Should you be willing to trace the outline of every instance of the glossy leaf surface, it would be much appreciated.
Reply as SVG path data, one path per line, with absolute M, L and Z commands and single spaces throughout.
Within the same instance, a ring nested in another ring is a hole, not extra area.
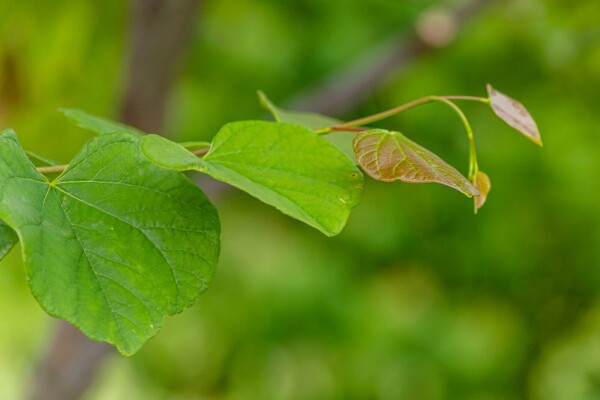
M 308 128 L 312 130 L 316 130 L 324 128 L 343 124 L 343 121 L 317 113 L 292 111 L 285 110 L 277 106 L 270 101 L 264 93 L 259 91 L 258 93 L 260 101 L 264 108 L 271 113 L 274 119 L 278 122 L 290 123 L 300 125 Z M 330 132 L 332 133 L 323 134 L 322 137 L 333 144 L 345 154 L 351 160 L 356 164 L 355 157 L 352 148 L 352 136 L 347 132 Z
M 472 183 L 453 167 L 448 164 L 435 154 L 407 138 L 399 132 L 393 132 L 379 129 L 375 129 L 358 134 L 355 138 L 353 144 L 359 165 L 373 178 L 380 181 L 389 182 L 398 180 L 410 183 L 424 183 L 433 182 L 443 184 L 471 197 L 479 193 Z
M 148 135 L 142 139 L 142 148 L 145 155 L 158 165 L 179 171 L 197 170 L 236 187 L 289 215 L 318 229 L 329 236 L 339 233 L 345 224 L 352 208 L 358 204 L 362 190 L 362 174 L 348 158 L 331 144 L 308 129 L 298 125 L 259 121 L 245 121 L 225 125 L 214 138 L 211 148 L 204 158 L 197 157 L 181 146 L 157 135 Z
M 525 107 L 518 101 L 498 91 L 488 84 L 487 89 L 491 107 L 495 114 L 501 119 L 509 125 L 537 144 L 541 146 L 542 144 L 541 136 L 534 120 Z
M 0 135 L 0 217 L 19 234 L 29 286 L 40 305 L 51 315 L 71 322 L 92 339 L 112 343 L 122 353 L 128 355 L 135 353 L 145 341 L 156 334 L 167 315 L 175 314 L 190 306 L 211 281 L 218 260 L 220 227 L 216 211 L 199 188 L 181 174 L 156 167 L 141 154 L 139 138 L 123 133 L 98 136 L 86 144 L 60 177 L 50 182 L 36 170 L 21 148 L 13 132 Z

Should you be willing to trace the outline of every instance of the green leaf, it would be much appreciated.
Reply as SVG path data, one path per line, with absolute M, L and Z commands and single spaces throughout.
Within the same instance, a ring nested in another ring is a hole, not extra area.
M 51 182 L 38 173 L 21 148 L 13 132 L 0 135 L 0 217 L 19 234 L 28 281 L 33 294 L 44 310 L 53 316 L 70 321 L 92 339 L 113 343 L 123 355 L 134 354 L 145 341 L 157 333 L 166 316 L 178 313 L 192 304 L 200 293 L 206 290 L 213 276 L 218 258 L 220 228 L 216 211 L 199 188 L 181 174 L 157 167 L 146 159 L 140 151 L 140 138 L 121 133 L 98 136 L 86 144 L 61 176 Z
M 5 257 L 18 241 L 18 237 L 14 230 L 8 226 L 2 221 L 0 221 L 0 261 Z
M 313 130 L 318 130 L 324 128 L 343 124 L 343 121 L 317 113 L 289 111 L 282 109 L 273 104 L 261 90 L 258 93 L 261 104 L 266 110 L 270 112 L 275 120 L 279 122 L 289 123 L 303 126 Z M 322 135 L 322 137 L 333 144 L 345 154 L 351 160 L 356 164 L 356 160 L 352 148 L 352 136 L 347 132 L 333 132 Z
M 70 122 L 82 128 L 98 134 L 106 134 L 119 132 L 131 134 L 135 136 L 145 135 L 145 132 L 144 132 L 125 124 L 120 123 L 101 117 L 93 115 L 81 110 L 75 109 L 67 109 L 63 108 L 58 111 L 66 116 Z
M 25 150 L 26 154 L 36 167 L 41 166 L 54 166 L 59 165 L 61 164 L 57 162 L 48 158 L 39 155 L 30 151 Z
M 506 123 L 540 146 L 542 146 L 541 136 L 534 120 L 528 111 L 521 103 L 498 91 L 488 84 L 487 89 L 491 107 L 495 114 Z
M 142 150 L 147 157 L 158 165 L 179 171 L 197 170 L 245 191 L 264 202 L 275 207 L 284 213 L 317 228 L 330 237 L 339 233 L 345 224 L 351 210 L 359 202 L 363 183 L 362 174 L 348 158 L 331 144 L 308 129 L 298 125 L 259 121 L 244 121 L 225 125 L 214 138 L 211 149 L 203 159 L 197 157 L 181 146 L 156 135 L 145 136 L 142 140 Z
M 334 131 L 329 133 L 321 135 L 319 135 L 335 146 L 343 153 L 356 165 L 358 164 L 356 158 L 353 148 L 353 134 L 349 132 L 345 131 Z
M 410 183 L 424 183 L 433 182 L 443 184 L 461 192 L 469 197 L 480 194 L 472 183 L 453 167 L 445 162 L 438 156 L 399 133 L 378 129 L 373 129 L 357 135 L 353 143 L 359 165 L 372 177 L 377 180 L 387 182 L 398 180 Z
M 2 260 L 10 251 L 18 241 L 18 237 L 14 230 L 7 226 L 4 222 L 0 220 L 0 260 Z M 5 135 L 13 135 L 16 133 L 11 129 L 7 129 L 0 132 L 0 136 Z
M 319 129 L 342 124 L 343 122 L 337 119 L 319 114 L 318 113 L 306 112 L 288 111 L 280 108 L 273 104 L 261 90 L 258 94 L 261 104 L 265 109 L 271 113 L 274 119 L 278 122 L 284 122 L 303 126 L 313 130 L 317 130 Z

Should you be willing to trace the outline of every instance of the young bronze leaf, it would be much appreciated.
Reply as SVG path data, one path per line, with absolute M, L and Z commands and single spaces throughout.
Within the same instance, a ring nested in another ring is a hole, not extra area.
M 479 195 L 474 196 L 474 211 L 477 215 L 478 210 L 483 206 L 486 200 L 491 188 L 491 182 L 489 176 L 483 172 L 479 171 L 473 178 L 473 183 L 475 187 L 479 190 Z
M 178 313 L 190 306 L 207 287 L 215 271 L 219 250 L 220 227 L 216 211 L 201 190 L 182 174 L 157 167 L 141 154 L 139 137 L 121 133 L 97 136 L 85 145 L 61 176 L 51 182 L 37 171 L 20 146 L 14 133 L 0 134 L 0 218 L 19 234 L 28 281 L 34 297 L 50 315 L 69 321 L 92 339 L 112 343 L 124 355 L 134 354 L 143 343 L 158 332 L 166 316 Z
M 332 145 L 309 129 L 299 125 L 261 121 L 242 121 L 225 125 L 214 138 L 210 151 L 201 159 L 178 144 L 156 135 L 145 136 L 142 140 L 142 150 L 148 159 L 162 167 L 179 171 L 197 170 L 238 188 L 294 218 L 314 227 L 329 236 L 337 235 L 345 224 L 351 211 L 359 202 L 362 191 L 363 179 L 360 170 L 343 154 Z
M 541 136 L 534 120 L 528 111 L 521 103 L 498 91 L 488 84 L 487 89 L 491 107 L 495 114 L 502 120 L 538 145 L 542 146 Z
M 472 183 L 459 172 L 436 155 L 423 147 L 405 137 L 400 133 L 377 129 L 358 134 L 354 139 L 353 146 L 359 165 L 374 179 L 386 182 L 398 180 L 410 183 L 423 183 L 434 182 L 448 186 L 470 197 L 478 195 L 478 191 Z

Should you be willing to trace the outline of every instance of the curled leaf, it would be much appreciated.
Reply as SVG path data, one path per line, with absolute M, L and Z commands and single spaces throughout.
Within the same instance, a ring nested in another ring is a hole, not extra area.
M 506 123 L 540 146 L 542 146 L 541 136 L 534 120 L 525 107 L 518 101 L 498 91 L 488 84 L 487 89 L 491 107 L 495 114 Z
M 474 213 L 477 214 L 478 210 L 485 204 L 486 200 L 491 188 L 491 182 L 489 176 L 483 172 L 479 171 L 473 178 L 473 183 L 475 187 L 479 190 L 479 195 L 474 196 Z
M 459 191 L 469 197 L 479 195 L 477 188 L 457 170 L 433 153 L 407 138 L 399 132 L 394 132 L 378 129 L 373 129 L 357 135 L 354 140 L 353 145 L 359 165 L 372 177 L 377 180 L 387 182 L 398 180 L 410 183 L 425 183 L 432 182 L 442 184 Z

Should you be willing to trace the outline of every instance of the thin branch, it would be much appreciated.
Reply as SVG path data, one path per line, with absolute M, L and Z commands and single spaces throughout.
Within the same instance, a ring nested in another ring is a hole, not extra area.
M 437 101 L 443 103 L 447 105 L 457 114 L 461 121 L 465 129 L 469 143 L 469 172 L 468 176 L 471 181 L 474 176 L 479 170 L 477 158 L 476 148 L 474 140 L 474 136 L 472 127 L 466 116 L 462 110 L 453 102 L 449 100 L 445 97 L 436 97 L 434 96 L 432 100 Z
M 192 155 L 193 154 L 198 156 L 203 155 L 209 152 L 210 151 L 210 147 L 206 147 L 208 148 L 197 149 L 199 150 L 192 151 Z
M 41 173 L 41 174 L 58 173 L 63 172 L 67 167 L 67 165 L 53 165 L 55 166 L 36 167 L 37 171 Z
M 468 96 L 427 96 L 413 100 L 409 102 L 385 111 L 379 113 L 364 117 L 337 125 L 316 130 L 316 133 L 321 134 L 327 133 L 333 131 L 351 131 L 353 132 L 365 130 L 359 127 L 389 118 L 403 112 L 422 105 L 434 102 L 442 102 L 447 104 L 454 108 L 457 107 L 450 100 L 455 99 L 462 100 L 475 101 L 485 103 L 489 103 L 489 99 L 480 97 Z
M 438 96 L 449 100 L 451 100 L 472 101 L 479 102 L 486 104 L 487 104 L 491 103 L 489 99 L 484 97 L 470 96 Z

